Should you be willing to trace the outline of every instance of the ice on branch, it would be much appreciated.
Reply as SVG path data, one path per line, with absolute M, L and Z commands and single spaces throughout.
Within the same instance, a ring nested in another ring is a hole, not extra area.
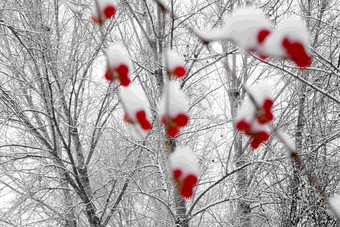
M 174 152 L 169 155 L 170 166 L 173 178 L 177 185 L 178 190 L 183 198 L 190 198 L 193 194 L 193 189 L 197 182 L 199 171 L 198 161 L 195 156 L 189 148 L 184 146 L 178 146 Z
M 132 64 L 128 54 L 126 50 L 122 45 L 118 44 L 116 44 L 108 49 L 107 52 L 108 61 L 107 70 L 105 74 L 105 78 L 109 81 L 119 80 L 121 85 L 123 86 L 127 86 L 129 85 L 131 81 L 129 75 L 131 73 L 132 69 Z
M 250 137 L 251 141 L 251 147 L 254 149 L 258 148 L 261 143 L 267 141 L 269 137 L 267 126 L 265 124 L 273 120 L 272 108 L 273 104 L 271 85 L 263 83 L 254 88 L 250 88 L 246 85 L 243 87 L 248 91 L 248 95 L 243 102 L 239 108 L 236 120 L 236 129 L 243 132 Z
M 182 57 L 176 52 L 172 50 L 167 50 L 166 53 L 166 60 L 167 70 L 169 74 L 177 78 L 184 78 L 186 74 L 186 69 L 184 65 L 184 61 Z
M 115 16 L 117 3 L 115 0 L 101 0 L 96 0 L 94 5 L 93 9 L 92 20 L 96 23 L 101 24 L 105 22 L 108 19 Z M 97 6 L 96 2 L 97 1 L 98 5 Z
M 187 98 L 184 93 L 180 90 L 178 82 L 173 81 L 169 81 L 169 82 L 162 95 L 159 106 L 159 114 L 161 118 L 161 122 L 166 126 L 167 134 L 171 137 L 176 137 L 179 132 L 180 128 L 185 126 L 188 124 L 189 118 L 187 111 L 188 111 L 188 103 Z
M 294 142 L 287 134 L 280 131 L 276 131 L 278 132 L 276 133 L 281 142 L 283 143 L 290 153 L 291 152 L 295 152 L 295 144 Z
M 136 125 L 142 129 L 142 130 L 147 131 L 151 129 L 152 127 L 150 119 L 151 115 L 149 109 L 149 104 L 146 95 L 141 87 L 135 84 L 131 84 L 127 87 L 122 87 L 119 91 L 125 114 L 124 117 L 124 121 L 128 123 Z
M 295 62 L 299 67 L 308 67 L 311 63 L 311 58 L 310 54 L 308 50 L 310 36 L 304 23 L 300 19 L 292 18 L 288 19 L 278 26 L 276 30 L 268 36 L 261 51 L 265 55 L 288 58 Z
M 260 46 L 271 32 L 271 26 L 269 20 L 265 18 L 262 12 L 258 9 L 251 7 L 247 7 L 243 8 L 239 8 L 235 10 L 234 14 L 233 14 L 225 19 L 225 23 L 220 30 L 205 32 L 200 32 L 199 34 L 201 38 L 207 41 L 224 40 L 222 39 L 229 40 L 235 43 L 241 48 L 246 51 L 254 51 L 258 50 Z
M 336 197 L 334 197 L 330 198 L 328 202 L 333 211 L 337 217 L 340 217 L 340 197 L 338 196 Z

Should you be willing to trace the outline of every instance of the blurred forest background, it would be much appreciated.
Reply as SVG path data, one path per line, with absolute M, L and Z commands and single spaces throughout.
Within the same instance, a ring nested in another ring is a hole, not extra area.
M 336 101 L 340 95 L 340 0 L 208 0 L 164 1 L 171 13 L 165 12 L 152 0 L 121 0 L 117 6 L 117 15 L 103 25 L 106 46 L 119 42 L 125 45 L 134 64 L 133 80 L 142 85 L 148 97 L 153 115 L 153 128 L 146 142 L 131 135 L 131 129 L 123 121 L 123 111 L 118 99 L 116 85 L 108 83 L 104 78 L 106 61 L 102 51 L 103 43 L 99 27 L 90 20 L 94 0 L 5 0 L 0 3 L 0 226 L 63 226 L 67 227 L 86 226 L 208 226 L 336 226 L 340 224 L 327 205 L 305 176 L 292 161 L 283 145 L 275 136 L 255 151 L 250 148 L 247 138 L 233 129 L 237 109 L 246 94 L 237 84 L 237 77 L 253 86 L 265 80 L 274 84 L 274 128 L 282 130 L 294 140 L 297 150 L 308 170 L 318 181 L 328 197 L 339 195 L 340 147 L 340 102 Z M 289 17 L 299 17 L 305 22 L 311 34 L 310 48 L 313 58 L 312 66 L 302 71 L 290 61 L 272 58 L 266 63 L 249 54 L 245 54 L 234 45 L 227 41 L 205 44 L 191 31 L 218 28 L 223 24 L 223 18 L 238 7 L 248 5 L 260 8 L 275 26 Z M 184 200 L 178 194 L 171 178 L 167 158 L 165 129 L 158 121 L 157 105 L 166 80 L 164 48 L 172 48 L 182 55 L 189 73 L 180 86 L 190 100 L 190 125 L 182 129 L 180 136 L 171 142 L 172 146 L 187 145 L 193 150 L 199 160 L 200 170 L 199 181 L 192 198 Z

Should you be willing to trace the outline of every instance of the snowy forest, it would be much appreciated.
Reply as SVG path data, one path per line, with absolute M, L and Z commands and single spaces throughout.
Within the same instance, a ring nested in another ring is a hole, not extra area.
M 340 226 L 340 87 L 340 0 L 114 0 L 0 0 L 0 226 L 31 227 L 59 226 L 72 227 L 156 226 L 161 227 L 224 226 L 247 227 Z

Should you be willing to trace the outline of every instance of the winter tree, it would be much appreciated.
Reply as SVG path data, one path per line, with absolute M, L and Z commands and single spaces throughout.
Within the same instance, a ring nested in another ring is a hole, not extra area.
M 339 22 L 339 0 L 263 1 L 175 1 L 145 0 L 141 1 L 111 0 L 76 1 L 8 0 L 0 3 L 0 123 L 1 127 L 0 152 L 0 226 L 91 226 L 95 227 L 116 226 L 336 226 L 340 217 L 338 164 L 339 136 L 339 81 L 340 75 Z

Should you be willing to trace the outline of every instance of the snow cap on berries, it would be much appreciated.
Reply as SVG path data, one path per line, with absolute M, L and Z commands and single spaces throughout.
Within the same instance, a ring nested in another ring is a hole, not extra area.
M 131 82 L 129 74 L 131 73 L 132 69 L 132 64 L 128 54 L 125 47 L 120 44 L 114 44 L 116 45 L 110 47 L 107 51 L 108 61 L 107 72 L 106 70 L 105 78 L 110 81 L 114 81 L 115 79 L 119 80 L 122 86 L 128 86 Z
M 263 42 L 270 33 L 271 29 L 270 22 L 268 21 L 260 10 L 252 7 L 246 7 L 242 8 L 236 9 L 235 13 L 226 20 L 224 27 L 226 38 L 236 43 L 244 50 L 256 50 L 259 45 Z
M 186 74 L 186 69 L 185 67 L 183 58 L 176 52 L 172 50 L 168 49 L 166 52 L 166 58 L 167 70 L 169 73 L 171 75 L 177 78 L 184 78 Z
M 271 121 L 274 117 L 271 110 L 273 105 L 272 90 L 272 85 L 269 83 L 264 81 L 259 84 L 256 87 L 252 88 L 248 88 L 246 84 L 243 86 L 247 87 L 248 91 L 255 101 L 258 106 L 257 107 L 257 111 L 256 115 L 259 122 L 259 123 L 263 124 Z
M 248 96 L 247 96 L 242 103 L 239 109 L 238 110 L 236 120 L 236 128 L 240 131 L 244 131 L 247 135 L 250 131 L 250 126 L 255 114 L 256 108 Z
M 253 88 L 248 87 L 245 83 L 243 86 L 248 91 L 248 95 L 243 102 L 239 108 L 236 120 L 236 129 L 243 132 L 250 137 L 251 141 L 251 147 L 254 149 L 258 148 L 261 143 L 266 141 L 269 137 L 267 126 L 265 124 L 269 122 L 274 118 L 271 110 L 273 105 L 271 85 L 267 83 L 262 83 L 257 86 Z
M 149 110 L 149 104 L 146 96 L 141 86 L 133 83 L 126 87 L 122 87 L 119 91 L 120 96 L 123 103 L 125 113 L 124 120 L 128 123 L 135 124 L 145 131 L 149 131 L 152 127 L 150 119 L 151 114 Z
M 178 146 L 173 153 L 169 154 L 169 162 L 173 177 L 177 184 L 177 187 L 182 197 L 186 198 L 190 198 L 193 194 L 193 189 L 197 182 L 199 171 L 198 161 L 195 156 L 189 148 L 185 146 Z
M 162 123 L 166 126 L 167 134 L 171 137 L 175 137 L 179 133 L 179 129 L 187 125 L 189 120 L 189 116 L 187 112 L 188 110 L 188 103 L 187 98 L 184 93 L 180 90 L 178 82 L 173 81 L 169 81 L 169 82 L 162 95 L 159 106 L 159 114 L 161 118 Z
M 172 118 L 177 116 L 179 112 L 180 113 L 186 113 L 189 107 L 188 108 L 189 105 L 188 100 L 186 96 L 180 88 L 180 84 L 178 82 L 174 81 L 169 81 L 162 95 L 159 107 L 159 114 L 162 115 L 168 114 Z M 166 96 L 169 95 L 168 99 L 167 100 Z
M 225 19 L 225 23 L 220 30 L 198 33 L 202 38 L 208 41 L 220 40 L 222 39 L 229 40 L 239 45 L 240 48 L 247 51 L 252 51 L 257 50 L 271 32 L 271 26 L 269 21 L 263 14 L 260 10 L 252 7 L 237 8 L 234 13 Z
M 258 148 L 261 143 L 266 141 L 269 139 L 269 135 L 267 126 L 263 124 L 261 124 L 257 121 L 253 121 L 251 124 L 250 128 L 250 132 L 248 136 L 250 137 L 251 142 L 250 144 L 253 149 L 254 149 Z
M 101 24 L 99 23 L 103 23 L 108 19 L 115 16 L 117 3 L 115 0 L 97 0 L 98 4 L 99 11 L 98 13 L 97 4 L 94 4 L 93 12 L 92 16 L 92 20 L 96 23 Z
M 261 51 L 264 55 L 268 55 L 273 56 L 290 58 L 293 61 L 300 67 L 308 67 L 311 63 L 311 58 L 310 54 L 308 50 L 310 36 L 305 24 L 300 19 L 294 18 L 290 18 L 285 21 L 279 25 L 275 31 L 268 36 L 264 43 L 263 48 Z

